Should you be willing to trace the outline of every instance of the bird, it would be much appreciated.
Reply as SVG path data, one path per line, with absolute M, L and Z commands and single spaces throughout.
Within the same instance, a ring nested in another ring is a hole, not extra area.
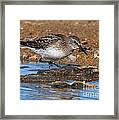
M 83 48 L 81 44 L 80 39 L 79 37 L 73 35 L 67 36 L 60 34 L 49 34 L 49 35 L 41 37 L 35 37 L 35 39 L 29 40 L 31 39 L 27 39 L 24 41 L 20 41 L 21 46 L 24 48 L 24 47 L 27 48 L 31 49 L 32 51 L 40 55 L 41 55 L 40 63 L 41 62 L 48 62 L 50 64 L 55 64 L 54 60 L 55 61 L 62 59 L 71 55 L 75 49 L 79 49 L 81 53 L 82 52 L 83 52 L 87 55 L 86 49 Z

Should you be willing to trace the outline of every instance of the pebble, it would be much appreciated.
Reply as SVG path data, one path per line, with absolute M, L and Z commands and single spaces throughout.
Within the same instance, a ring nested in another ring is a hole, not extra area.
M 36 35 L 41 36 L 45 36 L 52 33 L 59 33 L 63 34 L 67 36 L 70 35 L 74 35 L 78 36 L 81 40 L 82 41 L 83 41 L 82 38 L 84 38 L 87 43 L 88 47 L 90 47 L 92 50 L 94 47 L 98 48 L 99 46 L 99 21 L 97 20 L 63 20 L 58 20 L 54 21 L 50 20 L 51 21 L 47 20 L 43 21 L 44 20 L 29 21 L 31 20 L 21 20 L 20 23 L 21 30 L 20 33 L 20 40 L 23 40 L 23 38 L 29 38 L 33 37 L 33 39 Z M 74 52 L 75 57 L 77 55 L 81 56 L 75 61 L 74 62 L 70 60 L 69 62 L 69 58 L 62 59 L 60 62 L 60 63 L 64 64 L 68 62 L 69 63 L 77 63 L 83 65 L 87 64 L 88 65 L 94 65 L 98 66 L 99 62 L 98 60 L 93 57 L 90 56 L 93 56 L 93 53 L 87 52 L 88 54 L 88 58 L 87 56 L 85 62 L 84 60 L 84 56 L 79 51 Z M 32 32 L 33 33 L 32 36 L 28 34 Z M 57 61 L 56 62 L 57 64 Z

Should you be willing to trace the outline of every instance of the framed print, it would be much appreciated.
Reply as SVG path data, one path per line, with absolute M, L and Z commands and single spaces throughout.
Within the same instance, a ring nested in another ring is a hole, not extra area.
M 1 4 L 1 72 L 1 118 L 4 119 L 118 119 L 118 1 L 78 1 L 8 1 L 2 1 Z

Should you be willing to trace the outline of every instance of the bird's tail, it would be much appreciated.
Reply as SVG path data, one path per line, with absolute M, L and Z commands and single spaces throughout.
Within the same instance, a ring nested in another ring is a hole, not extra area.
M 20 45 L 27 46 L 27 42 L 23 41 L 20 41 Z

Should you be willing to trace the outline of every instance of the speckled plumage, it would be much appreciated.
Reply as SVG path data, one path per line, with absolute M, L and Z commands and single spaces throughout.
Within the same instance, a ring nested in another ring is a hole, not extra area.
M 46 36 L 42 37 L 38 37 L 34 39 L 36 40 L 29 41 L 31 40 L 23 41 L 21 41 L 20 44 L 26 47 L 27 47 L 32 50 L 36 53 L 41 55 L 42 57 L 42 59 L 48 59 L 52 61 L 55 60 L 61 59 L 66 57 L 70 55 L 71 53 L 72 55 L 73 50 L 78 48 L 86 54 L 87 54 L 83 48 L 82 48 L 79 38 L 75 36 L 69 36 L 67 37 L 61 34 L 53 34 L 51 35 Z

